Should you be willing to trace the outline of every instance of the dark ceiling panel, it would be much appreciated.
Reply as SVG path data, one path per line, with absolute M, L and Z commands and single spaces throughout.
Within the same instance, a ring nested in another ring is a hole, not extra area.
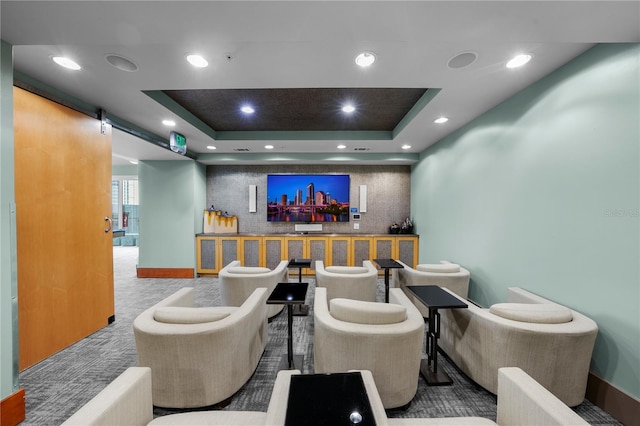
M 381 130 L 392 131 L 428 89 L 424 88 L 303 88 L 299 89 L 216 89 L 194 90 L 165 90 L 164 93 L 216 131 L 306 131 L 329 130 Z M 350 114 L 343 113 L 341 109 L 345 103 L 351 103 L 356 107 L 356 111 Z M 244 105 L 251 105 L 256 111 L 250 115 L 243 114 L 239 109 Z

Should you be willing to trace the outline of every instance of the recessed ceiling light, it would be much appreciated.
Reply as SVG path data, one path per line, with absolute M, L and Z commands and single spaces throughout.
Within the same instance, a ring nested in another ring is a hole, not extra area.
M 411 148 L 411 145 L 405 144 L 404 146 L 403 144 L 401 148 L 404 150 L 407 150 Z
M 68 69 L 75 70 L 80 70 L 81 66 L 74 61 L 66 57 L 56 56 L 50 58 L 57 64 Z
M 522 54 L 516 56 L 509 61 L 506 65 L 507 68 L 515 68 L 523 66 L 531 60 L 532 56 L 528 54 Z
M 265 149 L 268 149 L 269 150 L 274 148 L 274 146 L 272 145 L 265 145 Z
M 345 149 L 346 147 L 346 145 L 342 144 L 341 144 L 336 147 L 339 149 Z
M 246 105 L 241 107 L 241 111 L 246 114 L 253 114 L 255 111 L 256 110 L 252 107 L 248 105 Z
M 136 160 L 129 160 L 130 163 L 136 165 L 138 164 L 138 161 Z
M 368 67 L 372 65 L 375 61 L 376 59 L 376 55 L 371 52 L 363 52 L 356 56 L 355 61 L 356 64 L 361 67 Z
M 166 119 L 162 121 L 162 124 L 166 126 L 174 126 L 176 125 L 175 121 L 168 119 Z
M 193 54 L 191 54 L 186 57 L 187 61 L 193 65 L 194 66 L 199 68 L 203 68 L 208 66 L 208 62 L 206 59 L 199 55 Z
M 355 111 L 355 107 L 354 106 L 350 104 L 347 104 L 342 107 L 342 111 L 346 113 L 351 113 Z
M 215 150 L 218 148 L 214 147 L 216 146 L 210 145 L 206 147 L 207 149 L 211 150 Z
M 444 117 L 440 117 L 434 120 L 434 123 L 441 124 L 445 123 L 449 120 L 448 118 L 443 116 Z

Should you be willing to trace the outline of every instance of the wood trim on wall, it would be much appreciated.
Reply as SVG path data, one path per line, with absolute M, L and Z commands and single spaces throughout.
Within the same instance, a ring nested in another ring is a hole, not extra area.
M 195 278 L 194 268 L 137 268 L 137 278 Z
M 610 383 L 592 373 L 589 373 L 586 394 L 586 399 L 601 408 L 622 423 L 626 425 L 636 424 L 640 418 L 640 401 L 622 391 Z
M 15 426 L 25 420 L 26 413 L 25 406 L 25 393 L 24 389 L 19 389 L 19 390 L 0 401 L 0 425 L 5 426 Z

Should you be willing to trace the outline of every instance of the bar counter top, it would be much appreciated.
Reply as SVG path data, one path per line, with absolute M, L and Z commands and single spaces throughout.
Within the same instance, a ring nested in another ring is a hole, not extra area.
M 202 236 L 211 237 L 265 237 L 310 236 L 335 237 L 340 237 L 347 236 L 351 237 L 355 236 L 360 237 L 373 237 L 396 236 L 420 236 L 417 234 L 410 234 L 398 233 L 394 234 L 388 233 L 375 234 L 369 233 L 333 233 L 311 232 L 293 232 L 289 233 L 212 233 L 200 233 L 196 234 L 197 238 Z

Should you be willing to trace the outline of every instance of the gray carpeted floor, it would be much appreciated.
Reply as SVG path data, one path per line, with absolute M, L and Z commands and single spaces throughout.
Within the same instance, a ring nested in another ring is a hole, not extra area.
M 192 279 L 136 279 L 137 247 L 114 247 L 114 262 L 116 322 L 21 373 L 20 382 L 26 393 L 26 419 L 23 425 L 59 425 L 128 367 L 138 365 L 132 329 L 132 321 L 140 312 L 183 287 L 195 287 L 198 306 L 219 306 L 217 279 L 209 277 Z M 429 417 L 480 416 L 495 420 L 497 398 L 471 381 L 444 357 L 439 357 L 440 365 L 455 380 L 452 386 L 428 387 L 421 376 L 417 393 L 407 410 L 388 411 L 389 417 Z M 269 336 L 267 346 L 256 371 L 249 382 L 235 395 L 225 410 L 249 410 L 266 411 L 281 356 L 286 353 L 286 336 L 287 332 L 286 313 L 284 312 L 269 324 Z M 294 317 L 294 353 L 304 355 L 305 373 L 313 373 L 313 309 L 307 317 Z M 608 414 L 586 400 L 574 410 L 593 425 L 608 425 L 619 424 Z M 314 279 L 306 276 L 305 281 L 310 282 L 307 300 L 312 305 L 314 290 Z M 156 408 L 153 413 L 159 417 L 173 411 Z M 383 300 L 383 281 L 379 280 L 379 300 Z M 292 272 L 291 280 L 298 277 Z

